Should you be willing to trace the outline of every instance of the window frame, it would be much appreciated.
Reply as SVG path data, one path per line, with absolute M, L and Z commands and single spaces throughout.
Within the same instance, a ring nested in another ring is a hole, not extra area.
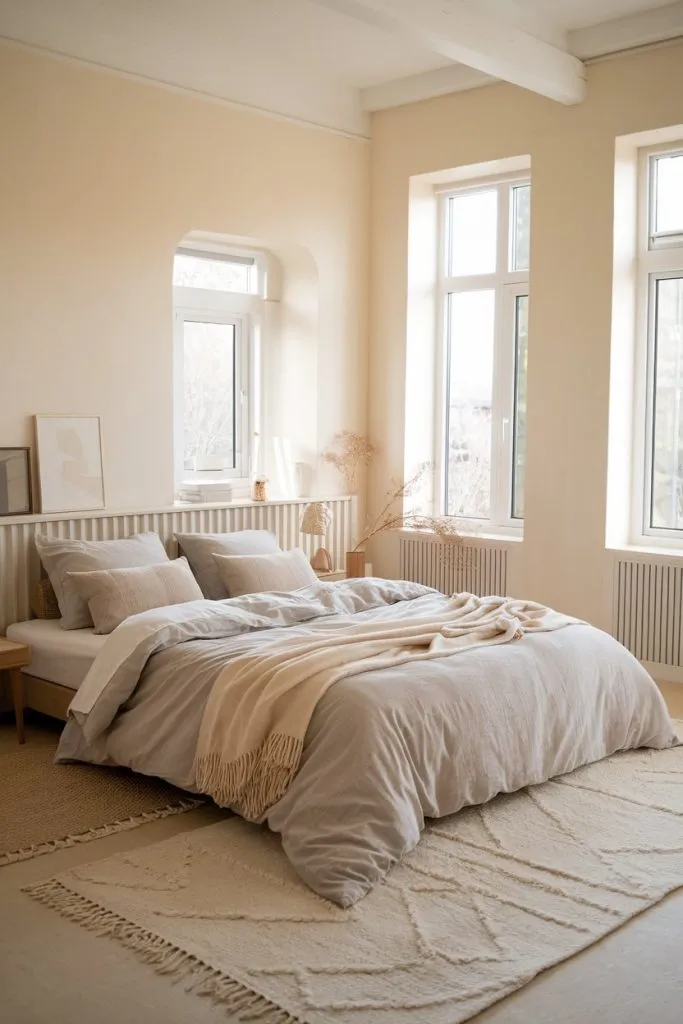
M 635 345 L 633 459 L 631 543 L 666 548 L 683 547 L 683 529 L 651 526 L 653 491 L 653 461 L 655 396 L 657 281 L 669 279 L 683 279 L 683 232 L 654 232 L 656 175 L 652 174 L 657 158 L 668 155 L 683 155 L 683 140 L 641 149 L 638 158 L 638 198 L 636 276 L 636 334 Z
M 185 288 L 191 291 L 209 291 L 220 296 L 229 295 L 249 295 L 258 294 L 259 288 L 259 270 L 255 254 L 250 254 L 213 250 L 204 245 L 200 247 L 192 244 L 182 244 L 175 249 L 174 258 L 178 256 L 186 256 L 218 262 L 230 263 L 248 267 L 248 278 L 249 286 L 245 291 L 210 288 L 203 289 L 195 286 L 179 285 L 174 284 L 173 288 Z
M 647 163 L 645 172 L 647 177 L 647 207 L 645 211 L 647 230 L 647 250 L 651 251 L 672 248 L 678 248 L 683 246 L 683 228 L 679 230 L 657 232 L 655 228 L 656 218 L 656 193 L 657 177 L 653 170 L 660 158 L 670 156 L 678 156 L 683 157 L 683 141 L 674 145 L 669 144 L 655 147 L 651 147 L 643 151 L 641 159 L 646 159 Z
M 175 325 L 174 337 L 175 359 L 175 400 L 177 412 L 175 419 L 175 460 L 176 480 L 177 484 L 200 481 L 234 480 L 244 479 L 248 474 L 248 453 L 245 449 L 245 439 L 249 437 L 249 318 L 222 311 L 213 311 L 201 308 L 177 308 L 174 315 Z M 234 326 L 234 467 L 210 471 L 186 470 L 184 466 L 184 325 L 187 321 Z
M 229 260 L 234 257 L 254 258 L 250 292 L 233 292 L 173 285 L 174 439 L 174 476 L 176 490 L 188 483 L 204 482 L 210 484 L 224 481 L 248 483 L 253 469 L 252 439 L 257 428 L 256 416 L 260 406 L 260 397 L 257 392 L 260 375 L 260 337 L 263 327 L 263 312 L 267 267 L 266 253 L 186 240 L 176 248 L 176 252 Z M 184 398 L 183 375 L 184 353 L 184 325 L 186 321 L 234 325 L 235 331 L 235 468 L 212 471 L 184 470 Z
M 531 186 L 531 173 L 525 171 L 461 181 L 438 188 L 437 341 L 435 416 L 435 464 L 437 472 L 435 491 L 436 512 L 456 519 L 468 529 L 518 537 L 522 535 L 524 520 L 512 516 L 513 485 L 514 407 L 516 389 L 515 320 L 516 300 L 521 295 L 530 297 L 530 270 L 511 270 L 514 239 L 514 228 L 511 220 L 513 187 Z M 450 516 L 448 509 L 448 451 L 447 438 L 449 411 L 449 295 L 456 292 L 469 292 L 482 289 L 495 291 L 493 379 L 492 393 L 490 514 L 488 518 Z M 450 211 L 449 200 L 455 196 L 498 190 L 497 256 L 495 273 L 449 276 Z

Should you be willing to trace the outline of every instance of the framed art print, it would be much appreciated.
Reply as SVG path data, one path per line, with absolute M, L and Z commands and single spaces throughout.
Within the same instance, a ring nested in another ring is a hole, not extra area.
M 26 447 L 1 447 L 0 452 L 0 516 L 24 515 L 32 513 L 32 495 L 30 449 Z
M 51 513 L 100 510 L 105 508 L 100 419 L 96 416 L 36 415 L 35 419 L 41 511 L 45 513 Z

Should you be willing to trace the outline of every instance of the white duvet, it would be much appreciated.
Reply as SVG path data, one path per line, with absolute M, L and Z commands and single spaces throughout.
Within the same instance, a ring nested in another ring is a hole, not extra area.
M 639 663 L 611 637 L 583 623 L 525 637 L 503 645 L 466 650 L 445 658 L 370 671 L 337 682 L 320 701 L 309 725 L 299 771 L 285 796 L 263 816 L 270 827 L 281 834 L 284 848 L 299 875 L 319 894 L 347 907 L 364 896 L 418 840 L 426 818 L 442 816 L 569 771 L 623 749 L 641 746 L 665 748 L 677 740 L 660 691 Z M 192 767 L 202 712 L 214 679 L 229 658 L 296 633 L 307 637 L 323 626 L 439 615 L 447 599 L 417 584 L 359 579 L 341 584 L 316 584 L 293 595 L 260 595 L 220 602 L 202 601 L 134 616 L 112 634 L 72 705 L 72 716 L 59 747 L 58 758 L 123 764 L 193 789 Z

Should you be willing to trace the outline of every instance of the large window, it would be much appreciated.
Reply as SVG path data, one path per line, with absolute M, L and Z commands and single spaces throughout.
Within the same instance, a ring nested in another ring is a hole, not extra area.
M 254 340 L 254 305 L 258 279 L 257 261 L 254 256 L 182 248 L 176 252 L 173 276 L 175 315 L 175 417 L 176 479 L 178 483 L 199 482 L 210 484 L 228 478 L 246 478 L 249 473 L 250 397 Z
M 529 291 L 530 187 L 529 180 L 511 179 L 482 183 L 444 193 L 441 199 L 440 289 L 443 314 L 443 368 L 439 406 L 442 411 L 439 433 L 442 449 L 442 508 L 446 515 L 475 520 L 496 528 L 521 530 L 524 513 L 524 478 L 526 431 L 527 334 Z
M 644 431 L 638 429 L 636 439 L 636 464 L 643 472 L 636 472 L 636 535 L 683 540 L 683 146 L 676 149 L 646 151 L 641 158 L 641 208 L 639 242 L 639 255 L 641 344 L 636 379 L 640 386 L 640 406 L 643 411 Z

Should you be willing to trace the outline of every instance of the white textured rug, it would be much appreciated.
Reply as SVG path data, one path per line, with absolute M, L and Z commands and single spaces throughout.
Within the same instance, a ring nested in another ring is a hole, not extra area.
M 422 841 L 381 887 L 347 911 L 316 897 L 294 874 L 274 835 L 234 818 L 133 852 L 77 868 L 26 890 L 30 895 L 96 933 L 114 937 L 166 974 L 183 978 L 187 985 L 224 1003 L 235 1019 L 270 1024 L 389 1024 L 458 1024 L 529 982 L 538 972 L 577 953 L 683 884 L 683 747 L 666 751 L 625 753 L 545 784 L 439 821 L 425 831 Z

